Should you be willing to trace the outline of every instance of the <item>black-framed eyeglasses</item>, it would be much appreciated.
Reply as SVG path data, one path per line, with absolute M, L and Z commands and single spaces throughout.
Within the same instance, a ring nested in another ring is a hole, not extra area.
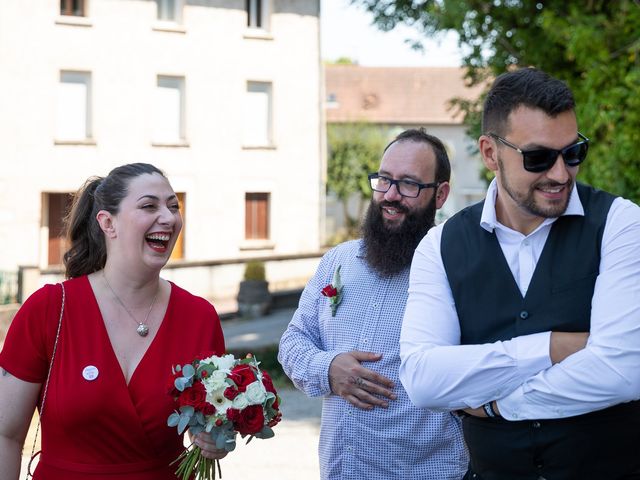
M 421 190 L 427 188 L 437 188 L 440 184 L 440 182 L 425 183 L 425 184 L 408 180 L 395 180 L 379 174 L 377 173 L 372 173 L 368 175 L 371 189 L 378 192 L 385 193 L 395 184 L 399 194 L 404 197 L 415 198 L 419 196 Z
M 559 150 L 544 148 L 528 150 L 524 151 L 515 145 L 494 133 L 488 133 L 488 135 L 520 153 L 523 157 L 523 165 L 525 170 L 536 173 L 545 171 L 553 167 L 559 154 L 567 166 L 577 166 L 585 160 L 587 155 L 589 143 L 589 139 L 578 132 L 578 136 L 582 140 Z

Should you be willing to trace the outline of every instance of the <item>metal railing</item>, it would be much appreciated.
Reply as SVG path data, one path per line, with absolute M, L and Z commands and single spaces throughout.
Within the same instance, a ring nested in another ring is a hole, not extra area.
M 18 286 L 18 272 L 14 271 L 0 271 L 0 305 L 15 303 L 17 302 Z

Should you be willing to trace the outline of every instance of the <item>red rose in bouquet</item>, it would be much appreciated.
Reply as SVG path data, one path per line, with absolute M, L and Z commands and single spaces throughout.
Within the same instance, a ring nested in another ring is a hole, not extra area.
M 278 399 L 279 401 L 279 399 L 271 378 L 267 372 L 263 370 L 262 375 L 263 375 L 262 382 L 267 392 L 270 392 L 276 395 L 276 399 L 273 404 L 272 407 L 277 410 L 279 407 Z
M 206 401 L 206 389 L 202 383 L 198 382 L 191 387 L 185 389 L 179 396 L 177 400 L 178 406 L 183 406 L 188 405 L 193 407 L 196 411 L 200 411 L 206 415 L 212 415 L 215 411 L 215 407 Z
M 232 408 L 227 410 L 227 418 L 232 421 L 235 430 L 242 435 L 253 435 L 259 432 L 263 429 L 265 421 L 262 405 L 252 405 L 240 410 L 234 409 Z
M 231 371 L 229 377 L 236 385 L 238 391 L 242 392 L 246 391 L 246 387 L 250 384 L 256 381 L 256 377 L 254 372 L 251 367 L 247 364 L 241 364 L 234 367 Z

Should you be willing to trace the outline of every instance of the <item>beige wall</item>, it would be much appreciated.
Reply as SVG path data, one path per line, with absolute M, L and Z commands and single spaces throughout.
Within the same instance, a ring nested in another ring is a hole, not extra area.
M 47 256 L 41 192 L 75 191 L 89 175 L 103 175 L 119 164 L 138 161 L 152 162 L 167 173 L 176 191 L 187 192 L 185 260 L 194 261 L 277 254 L 293 254 L 319 251 L 320 218 L 323 189 L 321 173 L 321 128 L 318 0 L 272 0 L 270 30 L 265 36 L 248 35 L 243 0 L 203 0 L 185 3 L 182 26 L 167 29 L 156 21 L 155 1 L 88 0 L 89 16 L 74 23 L 73 18 L 58 16 L 59 1 L 5 0 L 0 1 L 0 88 L 3 100 L 0 116 L 0 269 L 15 269 L 19 265 L 46 266 Z M 55 145 L 56 90 L 60 69 L 92 72 L 92 128 L 95 145 Z M 151 146 L 153 96 L 157 74 L 186 77 L 186 147 Z M 243 149 L 242 144 L 243 113 L 242 101 L 247 81 L 267 81 L 273 83 L 273 149 Z M 248 191 L 271 191 L 271 241 L 267 250 L 256 250 L 244 241 L 244 193 Z

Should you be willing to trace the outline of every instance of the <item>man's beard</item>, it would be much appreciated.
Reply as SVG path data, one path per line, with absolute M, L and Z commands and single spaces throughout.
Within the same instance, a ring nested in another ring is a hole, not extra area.
M 434 223 L 436 208 L 434 195 L 428 205 L 424 208 L 411 211 L 399 202 L 391 202 L 383 201 L 379 203 L 371 201 L 361 228 L 368 264 L 382 276 L 387 277 L 397 274 L 410 266 L 416 247 Z M 384 206 L 396 209 L 406 215 L 403 222 L 395 228 L 391 228 L 386 225 L 381 211 Z
M 500 183 L 505 192 L 512 198 L 514 202 L 531 215 L 544 218 L 553 218 L 561 216 L 567 209 L 573 185 L 573 179 L 569 179 L 566 183 L 562 184 L 552 181 L 543 181 L 537 182 L 531 185 L 526 194 L 516 191 L 511 185 L 505 175 L 505 171 L 503 162 L 500 156 L 498 156 L 498 163 L 502 174 L 500 176 Z M 535 200 L 535 190 L 540 187 L 545 188 L 561 187 L 566 186 L 567 192 L 566 199 L 561 203 L 547 206 L 541 205 Z

